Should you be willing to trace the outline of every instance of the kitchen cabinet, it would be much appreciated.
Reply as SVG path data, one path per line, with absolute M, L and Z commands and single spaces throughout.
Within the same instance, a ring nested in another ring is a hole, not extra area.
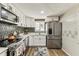
M 19 16 L 18 26 L 27 27 L 35 27 L 34 23 L 35 25 L 34 21 L 35 20 L 31 17 L 26 16 L 19 12 L 18 14 L 21 14 L 17 16 Z
M 45 22 L 57 21 L 59 21 L 59 17 L 57 16 L 51 16 L 50 18 L 50 16 L 46 18 Z
M 26 16 L 25 18 L 26 22 L 25 20 L 26 24 L 26 26 L 29 27 L 35 27 L 35 22 L 34 18 Z
M 29 49 L 29 36 L 27 36 L 26 39 L 26 51 L 25 49 L 26 55 Z
M 41 46 L 46 46 L 46 36 L 41 35 L 39 38 L 40 43 L 38 44 Z
M 25 18 L 21 13 L 19 16 L 18 26 L 25 27 L 26 27 L 26 23 Z
M 26 48 L 25 43 L 25 38 L 24 41 L 22 43 L 22 49 L 24 52 Z
M 12 4 L 9 3 L 8 6 L 7 4 L 3 4 L 6 5 L 7 7 L 10 6 L 12 7 L 12 12 L 14 12 L 18 17 L 18 23 L 17 21 L 18 25 L 18 26 L 25 27 L 26 27 L 25 19 L 25 15 L 16 7 Z
M 45 21 L 35 21 L 35 32 L 45 32 Z
M 33 36 L 29 36 L 29 46 L 34 46 L 34 37 Z
M 38 36 L 34 36 L 34 40 L 33 38 L 34 42 L 33 40 L 34 46 L 39 46 L 39 41 L 40 43 L 39 38 Z
M 22 49 L 22 45 L 20 45 L 15 51 L 15 56 L 18 56 L 22 54 L 23 50 Z
M 46 46 L 46 36 L 44 35 L 32 35 L 29 39 L 29 46 Z
M 18 11 L 20 10 L 15 7 L 13 7 L 14 14 L 15 12 L 18 16 L 19 17 L 18 26 L 25 27 L 34 27 L 35 22 L 34 24 L 34 18 L 27 16 L 26 16 L 20 11 Z
M 36 35 L 34 39 L 34 45 L 37 46 L 46 46 L 46 40 L 45 36 L 41 35 Z
M 26 39 L 25 45 L 26 43 L 26 49 L 28 49 L 29 45 L 29 36 L 28 36 L 24 39 Z
M 25 27 L 35 27 L 34 23 L 35 25 L 35 21 L 33 17 L 25 16 L 24 13 L 21 12 L 17 7 L 12 4 L 8 3 L 10 4 L 3 4 L 7 6 L 7 7 L 10 6 L 12 7 L 12 11 L 17 15 L 19 19 L 17 23 L 18 23 L 18 26 Z

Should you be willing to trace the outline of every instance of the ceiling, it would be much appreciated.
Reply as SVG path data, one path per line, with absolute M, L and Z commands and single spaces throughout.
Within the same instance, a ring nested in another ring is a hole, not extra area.
M 52 16 L 56 15 L 60 15 L 67 11 L 67 10 L 75 5 L 77 5 L 77 3 L 14 3 L 12 4 L 16 7 L 27 16 L 38 18 L 45 18 L 47 16 L 51 16 L 52 14 Z M 42 14 L 39 12 L 44 11 Z

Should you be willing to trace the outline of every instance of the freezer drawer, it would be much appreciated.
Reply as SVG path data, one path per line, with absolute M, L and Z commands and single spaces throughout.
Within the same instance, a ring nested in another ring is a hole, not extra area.
M 56 40 L 61 39 L 62 39 L 62 38 L 61 34 L 60 36 L 52 35 L 47 35 L 47 38 L 48 40 L 53 39 L 58 39 Z
M 59 40 L 47 40 L 47 48 L 61 48 L 62 46 L 62 41 L 58 39 Z

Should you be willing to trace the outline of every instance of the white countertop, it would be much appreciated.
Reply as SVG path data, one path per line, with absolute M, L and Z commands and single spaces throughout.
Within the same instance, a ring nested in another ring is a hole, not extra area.
M 1 53 L 9 48 L 5 47 L 0 47 L 0 53 Z
M 27 36 L 34 35 L 39 35 L 39 33 L 28 33 Z M 44 33 L 40 33 L 40 36 L 46 36 L 48 34 Z

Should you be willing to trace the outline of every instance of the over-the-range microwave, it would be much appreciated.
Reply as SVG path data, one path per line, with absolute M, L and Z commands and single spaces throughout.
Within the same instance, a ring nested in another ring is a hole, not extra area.
M 1 18 L 7 20 L 15 22 L 17 22 L 17 18 L 18 18 L 14 13 L 7 9 L 2 6 L 1 5 L 0 15 L 1 13 Z

